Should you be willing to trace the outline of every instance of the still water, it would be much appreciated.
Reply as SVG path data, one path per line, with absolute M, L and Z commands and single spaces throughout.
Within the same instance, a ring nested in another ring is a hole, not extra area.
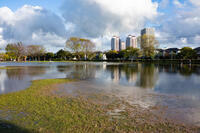
M 69 93 L 75 95 L 79 92 L 83 94 L 106 93 L 124 98 L 132 104 L 137 104 L 145 108 L 150 108 L 153 106 L 157 106 L 165 108 L 165 115 L 170 118 L 176 119 L 194 125 L 200 125 L 200 66 L 192 65 L 167 65 L 145 64 L 131 63 L 129 64 L 113 63 L 57 63 L 49 62 L 51 63 L 0 63 L 0 67 L 7 67 L 7 69 L 0 69 L 0 94 L 9 93 L 25 89 L 30 86 L 31 80 L 57 78 L 72 78 L 79 79 L 79 82 L 62 85 L 61 88 L 62 92 Z

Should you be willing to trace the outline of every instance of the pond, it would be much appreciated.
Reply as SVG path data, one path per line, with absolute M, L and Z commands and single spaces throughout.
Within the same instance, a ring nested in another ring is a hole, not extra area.
M 88 96 L 93 94 L 104 93 L 124 98 L 132 104 L 136 104 L 148 109 L 154 106 L 159 106 L 165 110 L 165 117 L 175 119 L 194 125 L 200 125 L 200 66 L 194 65 L 180 65 L 170 64 L 166 65 L 133 63 L 105 63 L 83 62 L 76 63 L 68 62 L 50 62 L 48 63 L 0 63 L 0 94 L 4 94 L 19 91 L 28 88 L 30 85 L 32 80 L 43 79 L 68 78 L 74 78 L 80 81 L 61 85 L 60 86 L 60 90 L 56 93 L 65 93 L 75 95 L 84 95 Z

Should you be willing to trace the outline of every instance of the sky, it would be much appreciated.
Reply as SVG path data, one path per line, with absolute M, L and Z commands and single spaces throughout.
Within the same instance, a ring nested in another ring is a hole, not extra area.
M 73 36 L 87 38 L 92 40 L 96 44 L 97 50 L 105 51 L 110 49 L 110 40 L 113 35 L 119 35 L 124 42 L 127 35 L 131 34 L 139 37 L 141 29 L 148 27 L 154 27 L 156 30 L 156 37 L 159 42 L 159 48 L 179 47 L 177 48 L 188 46 L 193 48 L 200 47 L 200 0 L 0 0 L 0 48 L 4 48 L 9 43 L 22 42 L 26 45 L 33 44 L 43 45 L 48 51 L 56 52 L 56 51 L 65 47 L 65 43 L 68 38 Z

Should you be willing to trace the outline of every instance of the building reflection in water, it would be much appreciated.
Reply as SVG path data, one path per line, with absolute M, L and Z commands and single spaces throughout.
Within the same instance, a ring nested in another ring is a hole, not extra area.
M 155 65 L 151 64 L 127 64 L 125 65 L 113 65 L 107 66 L 107 68 L 110 72 L 111 74 L 111 78 L 116 84 L 116 82 L 120 82 L 120 80 L 125 79 L 126 82 L 136 84 L 138 87 L 145 88 L 153 89 L 155 87 L 157 80 L 158 82 L 158 77 L 159 73 L 158 69 Z
M 6 74 L 6 70 L 0 70 L 0 93 L 4 93 L 6 88 L 5 87 L 5 81 L 7 77 Z
M 121 72 L 119 66 L 113 66 L 113 68 L 111 70 L 111 78 L 113 81 L 114 82 L 119 82 L 121 76 Z

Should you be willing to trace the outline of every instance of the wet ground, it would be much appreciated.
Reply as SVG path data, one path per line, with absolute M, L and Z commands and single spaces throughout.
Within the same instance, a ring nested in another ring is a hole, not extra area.
M 108 63 L 0 63 L 0 93 L 3 94 L 18 91 L 26 88 L 31 85 L 31 80 L 41 79 L 68 78 L 73 78 L 80 81 L 67 84 L 61 84 L 55 92 L 56 94 L 63 95 L 81 96 L 89 99 L 93 99 L 96 102 L 106 103 L 110 102 L 110 96 L 118 97 L 127 101 L 132 105 L 138 105 L 144 109 L 152 110 L 156 113 L 161 113 L 164 117 L 191 125 L 196 125 L 200 126 L 200 66 L 182 65 L 167 65 L 145 64 L 135 64 L 137 63 L 130 64 Z M 103 98 L 97 98 L 97 96 L 103 96 Z

